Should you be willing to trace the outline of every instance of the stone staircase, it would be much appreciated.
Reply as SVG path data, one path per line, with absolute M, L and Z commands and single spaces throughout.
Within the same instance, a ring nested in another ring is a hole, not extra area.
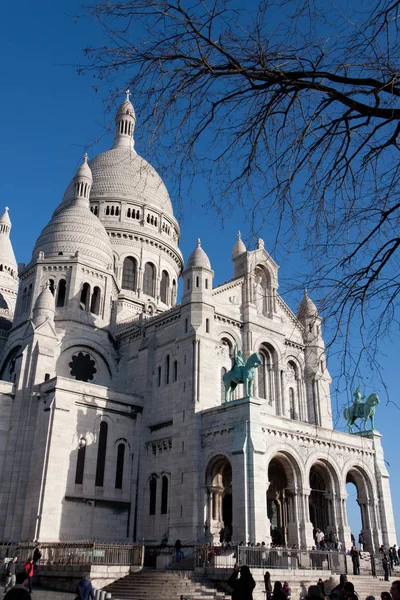
M 363 600 L 368 596 L 374 596 L 376 600 L 380 600 L 380 595 L 383 591 L 390 592 L 391 582 L 400 578 L 398 574 L 389 578 L 391 581 L 384 581 L 384 577 L 374 577 L 370 575 L 363 575 L 355 576 L 348 573 L 348 580 L 353 583 L 360 599 Z M 339 577 L 332 577 L 328 585 L 326 583 L 326 592 L 329 593 L 329 591 L 339 583 Z
M 231 596 L 222 591 L 218 591 L 214 584 L 209 581 L 207 577 L 201 574 L 197 574 L 192 571 L 164 570 L 149 570 L 145 569 L 138 573 L 132 573 L 125 577 L 111 584 L 104 589 L 108 592 L 111 592 L 113 600 L 160 600 L 178 600 L 182 595 L 185 599 L 196 600 L 208 599 L 209 600 L 231 600 Z

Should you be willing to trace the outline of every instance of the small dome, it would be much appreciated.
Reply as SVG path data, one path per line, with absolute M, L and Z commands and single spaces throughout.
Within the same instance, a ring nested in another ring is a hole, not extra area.
M 3 224 L 9 225 L 11 228 L 11 221 L 9 215 L 9 208 L 5 206 L 5 210 L 3 214 L 0 219 L 0 223 Z
M 314 302 L 309 298 L 307 290 L 304 290 L 304 296 L 299 306 L 297 315 L 299 319 L 318 316 L 318 311 L 316 306 Z
M 88 155 L 86 152 L 84 156 L 84 161 L 81 166 L 77 169 L 75 176 L 75 179 L 86 178 L 92 181 L 92 173 L 90 168 L 88 164 Z
M 11 274 L 12 277 L 16 277 L 18 269 L 16 260 L 10 238 L 11 223 L 8 211 L 8 207 L 5 207 L 5 210 L 0 219 L 0 265 L 6 265 L 11 268 L 11 271 L 7 271 L 2 268 L 1 270 L 5 274 Z
M 194 267 L 198 267 L 205 268 L 211 271 L 211 265 L 209 259 L 207 255 L 202 248 L 200 239 L 198 239 L 196 248 L 189 257 L 186 265 L 186 269 Z
M 237 240 L 233 248 L 232 253 L 232 259 L 236 258 L 247 251 L 246 247 L 241 238 L 241 233 L 239 230 Z
M 40 293 L 35 302 L 33 310 L 33 321 L 36 326 L 40 325 L 48 318 L 53 319 L 55 312 L 55 304 L 54 297 L 49 287 L 46 285 L 42 292 Z

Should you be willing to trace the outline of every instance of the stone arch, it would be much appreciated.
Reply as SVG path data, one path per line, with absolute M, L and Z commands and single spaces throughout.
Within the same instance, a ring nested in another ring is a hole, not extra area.
M 267 510 L 267 514 L 270 524 L 270 532 L 272 544 L 281 545 L 300 545 L 300 533 L 297 526 L 298 521 L 297 516 L 298 510 L 296 497 L 297 491 L 301 484 L 302 479 L 299 464 L 291 454 L 283 450 L 276 450 L 269 459 L 268 468 L 268 480 L 266 494 Z
M 1 380 L 10 382 L 15 383 L 17 374 L 16 369 L 16 362 L 19 355 L 22 349 L 22 345 L 17 345 L 9 351 L 5 359 L 1 368 L 0 375 Z
M 281 414 L 281 409 L 280 402 L 276 402 L 279 396 L 279 390 L 280 386 L 279 382 L 278 355 L 273 345 L 268 342 L 263 342 L 259 347 L 257 351 L 261 360 L 261 364 L 257 370 L 257 387 L 256 392 L 259 398 L 266 400 L 271 406 L 275 403 L 277 414 Z
M 206 526 L 208 531 L 215 543 L 219 543 L 223 541 L 227 542 L 231 540 L 232 534 L 232 466 L 230 460 L 222 453 L 211 458 L 207 465 L 205 473 L 205 480 L 207 493 L 206 506 Z
M 58 358 L 56 366 L 56 374 L 61 376 L 99 385 L 109 385 L 111 381 L 111 369 L 108 362 L 102 353 L 90 345 L 84 344 L 73 344 L 63 351 Z
M 310 488 L 309 503 L 309 515 L 314 531 L 319 529 L 326 534 L 332 532 L 337 532 L 339 523 L 337 499 L 340 493 L 340 479 L 337 471 L 334 465 L 325 458 L 314 458 L 308 470 L 308 479 Z
M 254 270 L 253 300 L 257 310 L 257 313 L 269 316 L 274 312 L 274 300 L 272 288 L 272 279 L 270 271 L 262 264 L 258 264 Z
M 364 541 L 364 550 L 370 552 L 374 550 L 380 546 L 379 533 L 379 524 L 377 521 L 377 512 L 375 509 L 375 503 L 378 498 L 377 491 L 373 483 L 373 476 L 367 472 L 366 468 L 353 461 L 345 466 L 344 473 L 344 484 L 353 483 L 357 491 L 357 503 L 360 509 L 361 523 L 361 531 Z M 346 507 L 346 515 L 347 513 L 347 505 Z
M 286 366 L 285 388 L 282 392 L 286 394 L 288 405 L 288 416 L 293 420 L 304 420 L 301 392 L 301 368 L 298 361 L 294 357 L 290 356 L 287 361 Z

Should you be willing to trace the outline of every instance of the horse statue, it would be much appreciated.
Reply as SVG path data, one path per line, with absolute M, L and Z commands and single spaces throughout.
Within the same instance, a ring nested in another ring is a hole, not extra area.
M 354 433 L 353 429 L 356 419 L 364 419 L 364 430 L 365 432 L 368 419 L 370 419 L 372 431 L 374 428 L 374 422 L 375 408 L 380 402 L 378 394 L 374 392 L 367 398 L 365 402 L 360 401 L 366 397 L 361 394 L 359 387 L 358 387 L 354 395 L 355 399 L 353 405 L 349 408 L 344 409 L 344 417 L 347 422 L 349 433 Z M 362 429 L 357 424 L 358 429 Z
M 239 383 L 243 383 L 245 388 L 245 396 L 247 397 L 252 395 L 253 391 L 253 386 L 256 370 L 262 363 L 258 353 L 253 353 L 244 364 L 235 366 L 229 371 L 223 375 L 223 381 L 225 388 L 225 402 L 231 401 L 232 397 L 232 393 L 236 388 Z

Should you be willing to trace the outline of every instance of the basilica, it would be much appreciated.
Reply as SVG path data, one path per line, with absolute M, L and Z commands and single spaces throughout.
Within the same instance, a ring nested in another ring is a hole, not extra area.
M 167 189 L 154 168 L 136 152 L 134 145 L 135 112 L 128 95 L 116 114 L 114 139 L 111 149 L 89 160 L 86 156 L 37 240 L 29 264 L 17 265 L 10 239 L 11 222 L 7 208 L 0 220 L 0 536 L 3 541 L 55 541 L 88 539 L 142 542 L 146 544 L 218 542 L 222 529 L 234 540 L 312 547 L 315 528 L 334 533 L 349 548 L 350 532 L 346 512 L 346 483 L 353 482 L 357 488 L 364 538 L 370 550 L 396 541 L 389 481 L 379 432 L 372 430 L 353 435 L 333 430 L 329 378 L 320 315 L 307 292 L 295 313 L 278 294 L 278 266 L 261 239 L 249 250 L 239 236 L 232 240 L 232 279 L 214 286 L 214 271 L 199 239 L 185 262 L 179 248 L 180 230 Z M 224 382 L 235 361 L 243 365 L 254 354 L 258 360 L 250 393 L 241 383 L 227 395 Z

